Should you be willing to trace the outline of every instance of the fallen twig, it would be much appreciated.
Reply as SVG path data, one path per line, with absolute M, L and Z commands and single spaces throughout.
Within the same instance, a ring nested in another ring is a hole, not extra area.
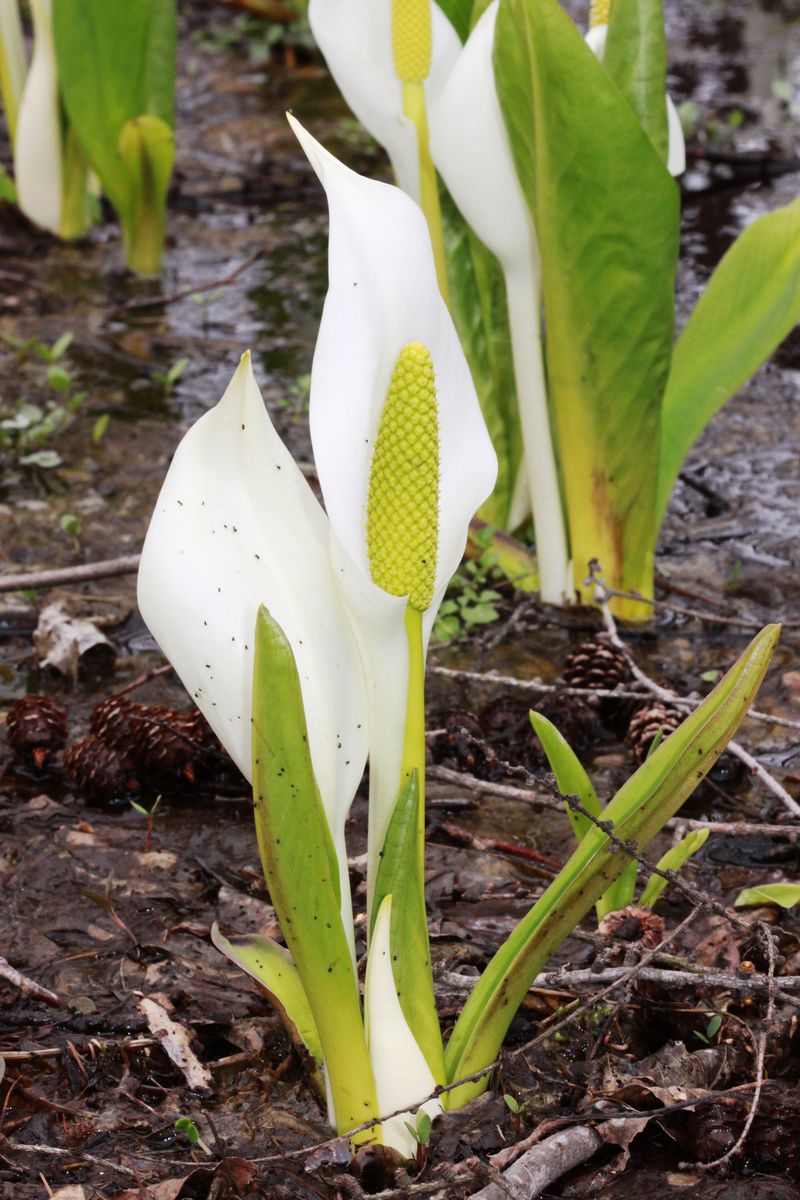
M 136 554 L 85 564 L 79 564 L 71 567 L 50 569 L 17 574 L 0 579 L 0 592 L 11 592 L 20 590 L 49 588 L 67 583 L 76 583 L 134 573 L 138 570 L 140 555 Z
M 10 965 L 5 958 L 0 957 L 0 977 L 14 986 L 25 995 L 31 998 L 48 1004 L 54 1007 L 69 1009 L 71 1007 L 67 1000 L 21 973 Z
M 450 668 L 431 663 L 427 668 L 428 673 L 460 681 L 477 683 L 483 686 L 494 685 L 512 688 L 540 695 L 558 695 L 602 699 L 643 701 L 646 697 L 643 692 L 625 688 L 603 689 L 573 687 L 565 683 L 547 684 L 534 680 L 505 675 L 493 671 L 483 672 Z M 800 721 L 771 714 L 750 707 L 746 714 L 748 718 L 800 731 Z M 697 707 L 704 701 L 700 698 L 678 697 L 682 705 L 689 708 Z
M 431 766 L 426 769 L 426 778 L 447 782 L 476 793 L 498 796 L 561 811 L 563 807 L 563 801 L 534 789 L 479 779 L 471 775 L 440 766 Z M 774 823 L 752 823 L 744 821 L 728 822 L 686 818 L 679 816 L 669 820 L 663 828 L 670 829 L 707 829 L 713 833 L 741 836 L 748 834 L 757 834 L 765 836 L 782 836 L 794 842 L 800 836 L 800 830 L 797 826 Z
M 262 258 L 267 250 L 262 246 L 258 251 L 242 261 L 224 275 L 192 285 L 165 295 L 146 297 L 132 300 L 111 309 L 109 315 L 120 312 L 129 312 L 167 305 L 197 294 L 231 284 L 246 270 Z
M 576 1125 L 553 1134 L 522 1155 L 501 1177 L 502 1182 L 493 1182 L 471 1196 L 468 1200 L 504 1200 L 509 1194 L 520 1200 L 535 1200 L 547 1187 L 565 1174 L 591 1157 L 603 1144 L 602 1138 L 589 1126 Z

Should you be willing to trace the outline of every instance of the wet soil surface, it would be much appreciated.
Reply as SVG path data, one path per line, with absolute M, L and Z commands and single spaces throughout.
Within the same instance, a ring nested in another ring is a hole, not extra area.
M 480 1102 L 438 1124 L 424 1172 L 397 1172 L 372 1151 L 349 1168 L 341 1145 L 293 1154 L 330 1138 L 308 1071 L 263 995 L 212 948 L 208 928 L 278 933 L 258 864 L 246 791 L 212 746 L 185 750 L 186 697 L 137 615 L 132 575 L 0 597 L 0 711 L 33 692 L 57 706 L 37 713 L 53 740 L 37 761 L 30 746 L 0 751 L 2 956 L 42 990 L 0 981 L 0 1044 L 7 1068 L 0 1093 L 0 1197 L 327 1197 L 369 1194 L 468 1196 L 487 1181 L 486 1160 L 545 1121 L 607 1118 L 607 1147 L 547 1193 L 575 1197 L 694 1193 L 716 1200 L 800 1195 L 796 1005 L 732 987 L 634 980 L 548 1036 L 564 1005 L 594 990 L 556 980 L 533 989 L 513 1027 L 496 1085 Z M 327 145 L 363 171 L 385 170 L 374 148 L 348 115 L 306 38 L 270 47 L 264 25 L 209 2 L 182 14 L 178 155 L 163 279 L 133 282 L 124 272 L 115 227 L 106 219 L 82 245 L 64 248 L 0 209 L 0 391 L 4 419 L 25 401 L 40 411 L 0 453 L 0 556 L 4 575 L 137 553 L 166 465 L 185 427 L 220 397 L 242 350 L 252 346 L 256 373 L 278 429 L 300 462 L 308 462 L 307 378 L 325 284 L 326 202 L 281 115 L 291 107 Z M 533 702 L 566 730 L 605 798 L 629 775 L 647 746 L 629 727 L 648 700 L 579 700 L 563 690 L 587 682 L 574 668 L 574 650 L 601 628 L 597 613 L 546 611 L 494 579 L 499 619 L 433 651 L 429 687 L 431 769 L 427 868 L 432 940 L 442 1020 L 452 1023 L 474 977 L 571 851 L 568 821 L 550 791 L 526 715 Z M 659 556 L 659 605 L 651 624 L 623 635 L 640 666 L 681 693 L 702 695 L 767 619 L 787 623 L 758 707 L 788 723 L 748 720 L 740 738 L 793 796 L 800 799 L 799 537 L 800 343 L 795 335 L 697 443 L 669 509 Z M 800 28 L 791 3 L 667 4 L 674 100 L 692 102 L 695 130 L 684 188 L 684 252 L 677 301 L 681 321 L 728 243 L 755 216 L 797 195 Z M 680 817 L 719 823 L 686 877 L 726 905 L 747 885 L 800 879 L 795 823 L 780 801 L 726 756 Z M 745 928 L 703 910 L 668 948 L 678 962 L 729 973 L 768 972 L 762 920 L 776 936 L 778 976 L 800 975 L 797 919 L 768 907 L 744 913 Z M 124 690 L 147 711 L 149 756 L 100 761 L 93 747 L 82 772 L 65 770 L 65 750 L 89 733 L 97 703 Z M 42 668 L 31 640 L 44 607 L 56 600 L 103 631 L 110 646 L 56 670 Z M 622 930 L 600 932 L 588 921 L 552 964 L 606 971 L 646 953 L 648 931 L 634 915 Z M 708 1174 L 693 1164 L 721 1156 L 746 1123 L 762 1038 L 767 1082 L 743 1153 Z M 363 899 L 364 800 L 356 801 L 350 832 L 354 896 Z M 673 889 L 659 909 L 670 931 L 693 905 Z M 195 1121 L 202 1146 L 174 1128 L 181 1116 Z M 73 341 L 55 363 L 46 352 L 67 332 Z M 476 673 L 534 681 L 534 693 Z M 611 1128 L 610 1118 L 633 1113 L 638 1124 Z

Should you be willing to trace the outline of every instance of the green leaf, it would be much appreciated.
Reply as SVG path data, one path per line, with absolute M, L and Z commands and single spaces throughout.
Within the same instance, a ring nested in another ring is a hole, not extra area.
M 522 459 L 522 437 L 517 405 L 504 279 L 497 260 L 472 232 L 442 185 L 441 204 L 453 320 L 469 364 L 481 407 L 498 459 L 498 476 L 494 491 L 479 511 L 483 520 L 502 527 L 507 524 L 513 493 Z
M 773 904 L 783 908 L 790 908 L 800 904 L 800 884 L 790 883 L 777 883 L 761 885 L 745 889 L 736 898 L 735 907 L 742 907 Z
M 669 496 L 692 444 L 715 413 L 750 378 L 800 320 L 800 199 L 757 219 L 737 238 L 717 267 L 676 344 L 664 399 L 661 439 L 661 461 L 658 484 L 657 521 L 660 525 Z
M 711 1017 L 706 1028 L 706 1035 L 709 1039 L 713 1038 L 722 1026 L 722 1015 L 716 1014 Z
M 343 1132 L 379 1115 L 376 1092 L 365 1040 L 357 981 L 341 915 L 337 858 L 313 771 L 299 677 L 291 646 L 279 626 L 262 605 L 256 620 L 252 721 L 253 781 L 256 832 L 263 870 L 279 923 L 314 1017 L 330 1082 L 338 1132 Z
M 199 1131 L 195 1123 L 189 1117 L 180 1117 L 175 1121 L 174 1126 L 176 1132 L 183 1133 L 191 1145 L 197 1145 L 200 1141 L 200 1136 Z
M 674 271 L 678 252 L 678 191 L 631 107 L 556 0 L 500 0 L 494 56 L 498 91 L 517 169 L 538 235 L 541 250 L 548 384 L 564 486 L 576 583 L 580 592 L 589 558 L 597 556 L 612 587 L 649 593 L 652 589 L 653 522 L 659 449 L 660 407 L 672 349 Z M 620 615 L 628 615 L 625 602 L 615 605 Z M 631 614 L 641 618 L 640 604 Z
M 401 789 L 390 821 L 377 872 L 372 907 L 373 925 L 385 896 L 392 895 L 390 934 L 393 977 L 402 1012 L 438 1084 L 445 1083 L 443 1047 L 434 994 L 424 890 L 422 847 L 420 843 L 420 802 L 417 770 L 413 770 L 410 777 Z
M 128 121 L 121 131 L 118 144 L 119 156 L 128 171 L 129 178 L 126 205 L 121 211 L 128 266 L 137 273 L 144 276 L 157 274 L 160 270 L 165 228 L 165 209 L 175 150 L 172 128 L 160 118 L 144 115 Z M 176 380 L 167 375 L 167 385 L 170 389 Z
M 601 809 L 595 790 L 585 770 L 569 744 L 554 724 L 542 714 L 530 710 L 529 717 L 534 731 L 539 738 L 560 791 L 565 796 L 577 796 L 583 806 L 595 816 L 599 817 Z M 578 844 L 593 826 L 589 818 L 565 803 L 566 810 L 575 838 Z
M 679 871 L 689 858 L 699 851 L 708 839 L 709 833 L 708 829 L 693 830 L 688 834 L 677 844 L 663 855 L 656 865 L 662 871 Z M 666 887 L 668 881 L 657 875 L 652 874 L 641 894 L 639 902 L 642 907 L 652 909 Z
M 130 208 L 140 203 L 141 178 L 137 178 L 136 157 L 119 143 L 128 122 L 144 118 L 156 118 L 171 130 L 174 123 L 174 90 L 176 30 L 176 0 L 127 0 L 123 5 L 101 0 L 53 0 L 53 25 L 61 91 L 68 117 L 89 163 L 123 222 L 130 221 Z M 161 136 L 156 150 L 152 128 L 145 138 L 157 188 L 162 190 L 166 158 L 164 149 L 165 137 Z
M 598 818 L 601 812 L 601 807 L 594 788 L 585 770 L 567 741 L 554 724 L 541 714 L 531 711 L 529 715 L 532 726 L 542 745 L 560 791 L 565 796 L 577 796 L 584 808 Z M 632 900 L 636 877 L 636 863 L 632 862 L 626 867 L 598 901 L 596 906 L 598 921 L 608 913 L 624 907 Z M 594 827 L 590 819 L 564 802 L 577 843 Z
M 473 0 L 436 0 L 438 6 L 448 18 L 463 42 L 467 37 L 472 25 L 472 19 Z
M 261 985 L 267 992 L 294 1040 L 303 1044 L 320 1067 L 323 1062 L 323 1052 L 315 1020 L 299 975 L 288 951 L 270 939 L 259 935 L 250 935 L 232 940 L 225 938 L 216 922 L 211 927 L 210 936 L 215 947 Z
M 668 130 L 665 98 L 667 65 L 666 45 L 661 0 L 626 0 L 612 3 L 603 65 L 632 107 L 661 160 L 666 163 L 668 147 Z
M 590 908 L 630 857 L 625 851 L 614 848 L 604 830 L 595 825 L 583 838 L 564 868 L 496 953 L 471 993 L 444 1053 L 449 1081 L 453 1082 L 489 1066 L 495 1059 L 509 1025 L 537 972 Z M 730 740 L 751 703 L 765 673 L 780 630 L 772 624 L 760 632 L 714 690 L 628 781 L 601 813 L 603 821 L 612 823 L 616 836 L 644 848 L 688 797 Z M 450 1092 L 450 1107 L 458 1108 L 483 1090 L 487 1081 L 466 1084 Z

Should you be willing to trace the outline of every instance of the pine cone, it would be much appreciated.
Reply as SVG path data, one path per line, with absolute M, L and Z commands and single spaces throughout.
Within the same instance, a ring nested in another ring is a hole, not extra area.
M 123 697 L 111 697 L 97 704 L 90 715 L 90 732 L 100 740 L 113 748 L 122 755 L 135 755 L 140 733 L 140 717 L 146 710 L 145 706 L 131 701 Z
M 655 738 L 661 733 L 663 741 L 681 724 L 685 714 L 664 702 L 655 699 L 639 709 L 632 718 L 625 740 L 637 763 L 643 763 Z
M 121 799 L 140 792 L 141 784 L 131 757 L 94 735 L 89 735 L 72 744 L 64 755 L 64 775 L 89 799 L 105 802 Z
M 138 721 L 137 759 L 142 777 L 152 789 L 170 791 L 210 786 L 217 771 L 218 759 L 213 746 L 202 744 L 216 738 L 196 709 L 177 712 L 152 706 L 140 714 Z
M 10 705 L 6 720 L 6 737 L 16 763 L 40 773 L 46 770 L 51 760 L 64 746 L 67 736 L 67 721 L 65 713 L 48 697 L 37 695 L 28 695 Z
M 762 1169 L 795 1171 L 798 1165 L 800 1138 L 800 1097 L 795 1089 L 783 1086 L 779 1092 L 762 1094 L 757 1113 L 749 1133 L 746 1145 L 746 1156 L 754 1166 Z M 692 1157 L 704 1161 L 709 1161 L 725 1153 L 741 1135 L 749 1109 L 748 1103 L 744 1098 L 731 1097 L 700 1106 L 690 1119 L 682 1121 L 680 1141 L 691 1150 Z
M 624 653 L 612 644 L 606 635 L 600 634 L 581 643 L 567 656 L 562 673 L 565 683 L 572 687 L 613 690 L 617 685 L 630 681 L 631 673 L 629 663 Z

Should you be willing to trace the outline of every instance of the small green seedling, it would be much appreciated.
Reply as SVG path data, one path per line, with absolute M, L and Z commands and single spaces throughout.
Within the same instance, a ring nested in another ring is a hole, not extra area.
M 503 1100 L 512 1117 L 512 1123 L 515 1134 L 520 1134 L 522 1126 L 522 1117 L 528 1107 L 528 1101 L 519 1102 L 514 1096 L 506 1092 L 503 1096 Z
M 161 801 L 161 795 L 159 795 L 149 810 L 143 805 L 134 800 L 130 800 L 131 807 L 146 818 L 146 834 L 144 848 L 144 853 L 148 853 L 151 848 L 154 823 L 155 816 Z
M 722 1016 L 718 1014 L 714 1014 L 709 1020 L 704 1032 L 698 1030 L 694 1030 L 694 1035 L 706 1045 L 712 1045 L 714 1040 L 722 1025 Z
M 156 371 L 152 372 L 152 377 L 157 383 L 161 384 L 165 397 L 169 397 L 178 381 L 188 366 L 190 361 L 188 358 L 180 358 L 169 368 L 167 372 L 160 372 Z
M 489 586 L 485 586 L 497 572 L 495 568 L 482 558 L 463 563 L 449 585 L 447 597 L 441 606 L 434 627 L 434 639 L 445 644 L 476 626 L 493 623 L 500 615 L 495 603 L 501 599 L 500 593 Z
M 432 1129 L 432 1120 L 426 1111 L 419 1111 L 415 1125 L 410 1122 L 405 1122 L 406 1127 L 416 1142 L 416 1164 L 418 1171 L 422 1171 L 427 1161 L 428 1147 Z
M 60 519 L 60 526 L 63 532 L 72 538 L 77 539 L 80 533 L 81 526 L 79 518 L 75 514 L 69 513 L 64 513 Z
M 187 1117 L 180 1117 L 175 1122 L 174 1127 L 177 1133 L 182 1133 L 186 1138 L 190 1145 L 199 1147 L 207 1154 L 211 1154 L 210 1149 L 201 1137 L 198 1128 L 191 1118 Z

